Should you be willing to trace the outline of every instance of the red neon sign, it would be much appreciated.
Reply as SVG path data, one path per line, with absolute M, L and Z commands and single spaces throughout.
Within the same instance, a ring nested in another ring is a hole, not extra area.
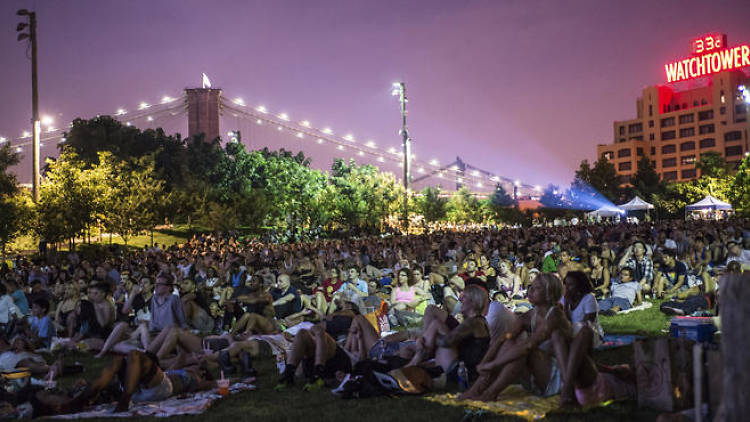
M 704 43 L 704 49 L 702 54 L 689 58 L 681 60 L 664 65 L 668 83 L 677 82 L 696 78 L 728 70 L 739 69 L 743 67 L 750 66 L 750 47 L 746 44 L 730 48 L 723 47 L 719 50 L 714 44 L 712 49 L 706 51 Z M 711 39 L 715 40 L 712 36 Z
M 711 51 L 725 48 L 727 44 L 727 39 L 726 34 L 710 34 L 694 39 L 691 43 L 691 50 L 694 55 L 699 55 Z

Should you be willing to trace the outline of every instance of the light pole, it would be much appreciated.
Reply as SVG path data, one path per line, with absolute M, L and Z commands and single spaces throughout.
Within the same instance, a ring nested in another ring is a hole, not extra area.
M 393 85 L 392 95 L 399 97 L 401 115 L 402 119 L 402 125 L 399 133 L 402 135 L 403 155 L 403 182 L 405 191 L 404 196 L 404 203 L 403 216 L 404 224 L 407 234 L 409 226 L 408 211 L 408 203 L 410 191 L 411 175 L 410 160 L 411 162 L 410 139 L 408 133 L 406 121 L 407 112 L 406 107 L 408 100 L 406 96 L 405 82 L 395 82 Z
M 38 203 L 39 197 L 40 173 L 40 137 L 41 125 L 38 108 L 38 89 L 37 66 L 37 47 L 36 24 L 36 17 L 35 12 L 30 12 L 24 8 L 17 11 L 17 16 L 27 16 L 27 23 L 22 22 L 17 25 L 18 41 L 26 39 L 30 40 L 31 46 L 32 76 L 32 135 L 33 139 L 32 158 L 33 173 L 32 174 L 32 192 L 34 201 Z M 21 32 L 27 27 L 29 28 L 29 33 Z

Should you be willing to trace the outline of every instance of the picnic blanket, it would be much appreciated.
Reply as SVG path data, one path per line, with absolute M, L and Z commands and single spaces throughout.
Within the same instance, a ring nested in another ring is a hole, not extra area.
M 545 398 L 531 394 L 519 385 L 511 385 L 502 392 L 496 401 L 492 402 L 486 402 L 471 400 L 456 400 L 457 394 L 450 393 L 430 396 L 426 396 L 425 399 L 445 405 L 454 406 L 459 406 L 483 410 L 496 414 L 511 415 L 525 419 L 529 421 L 541 419 L 549 412 L 559 407 L 559 396 L 553 396 Z
M 181 415 L 194 415 L 201 414 L 209 408 L 214 401 L 223 397 L 218 394 L 218 388 L 206 391 L 184 394 L 158 402 L 132 403 L 128 412 L 113 413 L 116 403 L 103 404 L 95 406 L 85 411 L 73 414 L 58 415 L 51 417 L 57 419 L 70 419 L 104 417 L 125 417 L 142 416 L 167 417 Z M 243 391 L 252 390 L 256 388 L 253 384 L 241 383 L 236 383 L 230 386 L 230 395 Z
M 636 339 L 640 339 L 644 336 L 631 335 L 627 334 L 605 334 L 602 341 L 601 345 L 597 347 L 597 350 L 605 350 L 618 347 L 629 345 L 634 343 Z

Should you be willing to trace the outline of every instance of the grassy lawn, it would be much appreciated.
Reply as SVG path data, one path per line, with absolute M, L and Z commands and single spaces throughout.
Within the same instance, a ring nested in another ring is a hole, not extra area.
M 332 395 L 326 390 L 315 392 L 305 392 L 300 388 L 304 381 L 298 379 L 295 387 L 282 392 L 275 392 L 273 388 L 278 378 L 275 362 L 270 358 L 258 359 L 255 366 L 259 371 L 257 390 L 239 393 L 218 401 L 203 415 L 175 417 L 181 420 L 224 422 L 243 420 L 284 421 L 352 421 L 356 422 L 410 421 L 462 421 L 467 412 L 465 408 L 441 405 L 418 397 L 404 396 L 392 398 L 376 398 L 356 400 L 343 400 Z M 624 402 L 587 410 L 553 411 L 545 420 L 555 421 L 654 420 L 657 413 L 637 408 L 634 402 Z M 92 380 L 109 359 L 97 360 L 81 354 L 69 358 L 70 362 L 77 360 L 83 363 L 86 369 L 83 375 L 86 379 Z M 598 357 L 604 361 L 629 361 L 633 348 L 625 347 L 604 352 Z M 471 421 L 523 421 L 521 418 L 489 414 L 476 415 Z M 128 420 L 153 422 L 158 419 L 141 417 Z M 61 386 L 73 382 L 74 376 L 61 380 Z M 95 419 L 103 421 L 112 419 Z
M 297 380 L 297 386 L 283 392 L 275 392 L 273 388 L 277 381 L 278 375 L 274 360 L 270 358 L 258 358 L 255 365 L 259 372 L 256 391 L 243 392 L 218 401 L 214 406 L 202 415 L 177 417 L 181 420 L 228 422 L 234 420 L 293 421 L 297 420 L 316 421 L 337 421 L 374 422 L 407 420 L 412 421 L 521 421 L 521 418 L 484 413 L 467 417 L 467 408 L 446 406 L 425 400 L 421 397 L 406 396 L 391 398 L 378 398 L 355 400 L 344 400 L 334 397 L 326 390 L 315 392 L 305 392 L 301 390 L 302 380 Z M 671 318 L 659 312 L 659 302 L 655 300 L 653 308 L 642 311 L 610 317 L 599 317 L 606 332 L 652 336 L 664 336 Z M 552 421 L 609 421 L 654 420 L 659 413 L 637 407 L 635 402 L 618 402 L 607 406 L 584 410 L 566 410 L 554 411 L 544 419 Z M 606 364 L 632 363 L 633 346 L 626 346 L 595 353 L 596 361 Z M 96 360 L 88 355 L 76 354 L 66 358 L 66 362 L 80 361 L 85 367 L 84 377 L 89 380 L 96 376 L 109 359 Z M 76 378 L 71 376 L 60 380 L 60 385 L 67 386 Z M 140 421 L 154 421 L 154 418 L 134 418 Z

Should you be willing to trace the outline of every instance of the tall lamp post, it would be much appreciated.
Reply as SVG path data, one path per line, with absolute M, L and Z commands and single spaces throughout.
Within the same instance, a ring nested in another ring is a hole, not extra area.
M 17 11 L 17 16 L 27 17 L 27 22 L 22 22 L 17 25 L 18 41 L 28 39 L 31 45 L 32 77 L 32 135 L 33 139 L 32 158 L 33 171 L 32 178 L 32 186 L 33 200 L 38 203 L 39 197 L 40 173 L 40 140 L 41 122 L 39 117 L 38 102 L 37 52 L 36 19 L 35 12 L 30 12 L 24 8 Z M 28 32 L 21 32 L 28 28 Z
M 400 133 L 402 137 L 403 153 L 403 182 L 405 191 L 404 196 L 404 205 L 403 214 L 404 226 L 408 235 L 409 222 L 408 215 L 408 203 L 410 191 L 411 177 L 411 139 L 409 138 L 406 121 L 407 112 L 406 107 L 408 100 L 406 96 L 405 82 L 395 82 L 393 85 L 392 96 L 398 96 L 400 107 L 402 122 Z

